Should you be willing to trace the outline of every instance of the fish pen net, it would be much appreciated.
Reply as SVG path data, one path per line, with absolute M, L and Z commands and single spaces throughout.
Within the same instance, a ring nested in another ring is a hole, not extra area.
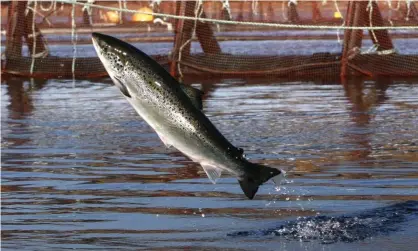
M 265 1 L 257 0 L 235 1 L 228 0 L 170 1 L 157 0 L 149 1 L 82 1 L 68 0 L 40 1 L 1 1 L 2 21 L 2 74 L 38 77 L 83 78 L 107 76 L 106 72 L 96 55 L 91 42 L 91 32 L 99 32 L 109 34 L 132 44 L 154 58 L 174 76 L 181 78 L 187 74 L 204 74 L 224 76 L 267 76 L 289 78 L 363 75 L 371 77 L 380 76 L 418 76 L 418 10 L 415 2 L 411 0 L 395 1 L 391 0 L 379 1 L 372 0 L 358 1 L 324 0 L 318 1 Z

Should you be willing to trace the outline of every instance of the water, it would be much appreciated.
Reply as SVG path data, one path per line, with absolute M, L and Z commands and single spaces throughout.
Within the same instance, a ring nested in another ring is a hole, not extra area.
M 307 42 L 302 40 L 276 40 L 256 41 L 223 41 L 219 43 L 222 50 L 225 53 L 237 55 L 253 55 L 276 56 L 303 55 L 311 55 L 314 53 L 332 53 L 337 54 L 341 52 L 342 45 L 335 40 L 318 39 Z M 169 55 L 171 51 L 172 42 L 142 42 L 132 44 L 142 50 L 153 55 Z M 400 54 L 409 55 L 414 55 L 418 54 L 418 50 L 416 46 L 418 39 L 409 38 L 407 39 L 398 39 L 394 40 L 395 47 Z M 52 44 L 48 46 L 50 56 L 67 57 L 73 58 L 74 54 L 74 47 L 71 45 Z M 77 46 L 76 57 L 80 58 L 97 56 L 92 44 L 82 44 Z M 191 53 L 204 53 L 198 41 L 191 43 Z M 369 39 L 363 42 L 363 50 L 366 51 L 372 47 L 372 43 Z M 28 48 L 24 45 L 23 50 L 23 56 L 30 56 Z M 5 52 L 5 47 L 1 46 L 1 51 Z
M 2 250 L 138 250 L 183 249 L 281 250 L 416 250 L 418 231 L 418 80 L 388 80 L 370 81 L 354 80 L 345 87 L 337 83 L 289 82 L 281 83 L 259 79 L 227 79 L 193 80 L 194 85 L 205 90 L 204 111 L 222 133 L 238 147 L 243 147 L 250 160 L 288 170 L 286 180 L 278 190 L 270 183 L 262 186 L 254 200 L 246 200 L 235 178 L 224 175 L 216 185 L 211 184 L 200 167 L 173 149 L 166 149 L 157 136 L 139 117 L 107 79 L 93 81 L 37 80 L 9 79 L 1 84 L 2 186 Z

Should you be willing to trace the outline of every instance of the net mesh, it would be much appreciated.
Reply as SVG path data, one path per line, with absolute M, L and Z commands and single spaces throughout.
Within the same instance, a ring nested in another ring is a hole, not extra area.
M 290 78 L 363 75 L 368 76 L 418 76 L 418 10 L 414 1 L 376 1 L 372 0 L 356 1 L 323 0 L 319 1 L 262 1 L 258 0 L 236 1 L 220 0 L 206 1 L 123 1 L 76 1 L 72 0 L 38 1 L 26 1 L 1 2 L 2 52 L 2 73 L 26 76 L 73 78 L 98 77 L 107 75 L 91 44 L 91 31 L 109 34 L 131 43 L 154 58 L 175 76 L 180 78 L 188 74 L 206 74 L 226 76 L 270 76 Z

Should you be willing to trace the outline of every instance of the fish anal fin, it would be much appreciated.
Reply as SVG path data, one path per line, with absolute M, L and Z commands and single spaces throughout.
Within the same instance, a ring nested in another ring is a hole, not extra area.
M 216 181 L 220 178 L 222 171 L 221 169 L 213 165 L 206 163 L 200 163 L 202 166 L 205 172 L 210 180 L 213 184 L 216 184 Z
M 199 109 L 200 111 L 203 107 L 202 100 L 203 92 L 200 90 L 191 86 L 180 83 L 180 86 L 183 91 L 189 98 L 195 107 Z

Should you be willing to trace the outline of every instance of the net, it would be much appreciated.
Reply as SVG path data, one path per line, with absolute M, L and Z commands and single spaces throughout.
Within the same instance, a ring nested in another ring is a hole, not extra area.
M 362 75 L 370 77 L 383 76 L 418 76 L 418 13 L 415 1 L 376 1 L 372 0 L 358 1 L 325 0 L 317 1 L 264 1 L 258 0 L 236 1 L 227 0 L 195 1 L 93 1 L 77 1 L 71 0 L 33 1 L 1 1 L 2 19 L 2 73 L 23 76 L 69 78 L 88 78 L 106 76 L 106 72 L 96 55 L 91 42 L 91 31 L 106 33 L 131 43 L 153 57 L 174 76 L 181 78 L 188 74 L 229 76 L 233 77 L 252 76 L 295 78 L 317 78 Z

